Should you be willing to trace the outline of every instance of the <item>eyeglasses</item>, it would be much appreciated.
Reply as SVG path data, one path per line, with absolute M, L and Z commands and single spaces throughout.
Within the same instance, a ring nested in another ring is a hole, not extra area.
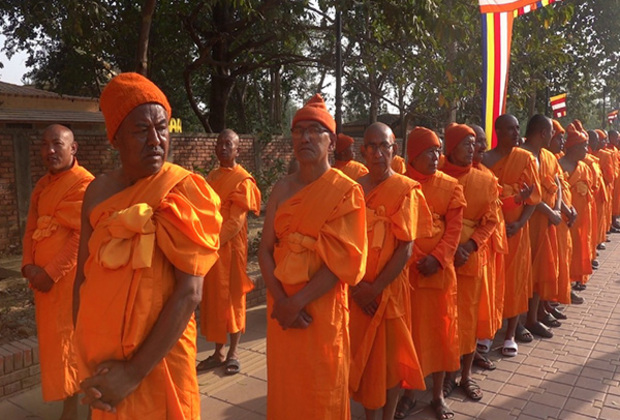
M 384 154 L 389 153 L 392 149 L 394 145 L 394 143 L 383 142 L 379 144 L 373 143 L 369 143 L 364 145 L 365 148 L 372 153 L 376 153 L 377 150 Z
M 306 132 L 311 138 L 315 138 L 324 133 L 330 132 L 329 131 L 319 126 L 310 126 L 308 127 L 294 127 L 291 131 L 292 136 L 296 138 L 301 138 Z

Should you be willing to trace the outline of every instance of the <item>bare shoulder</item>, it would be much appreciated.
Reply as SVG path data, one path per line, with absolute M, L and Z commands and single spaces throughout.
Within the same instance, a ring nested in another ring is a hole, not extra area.
M 105 174 L 99 175 L 90 183 L 85 192 L 83 206 L 83 211 L 89 214 L 97 205 L 113 195 L 121 191 L 124 187 L 120 181 L 117 171 L 113 171 Z

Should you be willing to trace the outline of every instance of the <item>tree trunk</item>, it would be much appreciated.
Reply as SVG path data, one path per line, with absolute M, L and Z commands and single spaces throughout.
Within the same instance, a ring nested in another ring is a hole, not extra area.
M 528 99 L 528 120 L 534 115 L 536 114 L 536 104 L 537 94 L 536 90 L 534 90 Z
M 376 78 L 376 75 L 371 71 L 368 75 L 369 90 L 370 96 L 369 119 L 370 124 L 377 122 L 378 113 L 379 105 L 379 96 L 377 95 L 378 89 Z
M 235 79 L 233 76 L 223 76 L 214 74 L 212 75 L 209 108 L 209 124 L 214 133 L 218 133 L 226 128 L 226 119 L 228 103 Z
M 148 65 L 148 50 L 150 30 L 153 16 L 156 4 L 156 0 L 145 0 L 142 10 L 142 18 L 138 44 L 136 72 L 145 76 L 147 75 Z

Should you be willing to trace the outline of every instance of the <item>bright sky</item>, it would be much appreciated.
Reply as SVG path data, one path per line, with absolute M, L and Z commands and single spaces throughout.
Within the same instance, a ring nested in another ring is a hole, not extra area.
M 5 66 L 0 69 L 0 81 L 19 85 L 23 85 L 22 77 L 28 70 L 25 64 L 27 56 L 24 52 L 19 52 L 16 54 L 9 60 L 6 56 L 4 52 L 0 50 L 0 61 Z M 1 34 L 0 37 L 0 49 L 3 47 L 5 39 Z

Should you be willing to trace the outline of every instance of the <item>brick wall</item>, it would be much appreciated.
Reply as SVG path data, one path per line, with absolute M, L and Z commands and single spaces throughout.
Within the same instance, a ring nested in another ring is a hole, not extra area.
M 34 387 L 40 383 L 40 367 L 38 357 L 38 343 L 36 337 L 31 337 L 0 346 L 0 398 L 8 396 Z
M 2 152 L 0 163 L 0 252 L 15 252 L 19 250 L 19 246 L 15 245 L 21 242 L 17 210 L 17 198 L 15 192 L 15 170 L 13 154 L 13 141 L 11 136 L 5 135 L 0 135 L 0 149 Z

